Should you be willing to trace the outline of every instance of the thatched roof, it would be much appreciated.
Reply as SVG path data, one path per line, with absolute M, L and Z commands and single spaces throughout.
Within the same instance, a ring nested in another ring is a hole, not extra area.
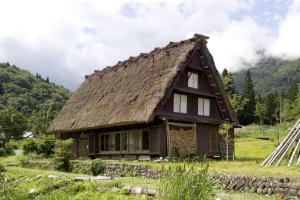
M 175 76 L 181 71 L 186 61 L 200 41 L 207 40 L 206 36 L 198 35 L 190 39 L 176 43 L 171 43 L 163 48 L 157 48 L 147 54 L 141 54 L 136 57 L 130 57 L 128 60 L 121 62 L 114 66 L 105 68 L 101 71 L 96 71 L 91 75 L 87 76 L 85 80 L 73 95 L 50 125 L 49 132 L 59 132 L 81 130 L 105 127 L 120 125 L 124 125 L 151 122 L 155 116 L 155 110 L 171 85 Z

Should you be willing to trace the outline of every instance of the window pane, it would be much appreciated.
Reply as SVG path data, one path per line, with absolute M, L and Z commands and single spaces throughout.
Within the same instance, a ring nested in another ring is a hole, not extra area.
M 127 134 L 128 138 L 128 146 L 129 152 L 134 152 L 135 148 L 134 147 L 134 133 L 132 132 L 128 132 L 128 136 Z
M 198 98 L 198 115 L 204 115 L 204 111 L 203 107 L 204 101 L 203 103 L 203 98 Z
M 193 79 L 193 84 L 194 88 L 198 88 L 198 74 L 194 74 Z
M 193 73 L 189 72 L 188 73 L 188 87 L 193 87 Z
M 183 113 L 187 113 L 187 96 L 185 95 L 180 95 L 180 112 Z
M 104 151 L 108 151 L 109 143 L 109 139 L 108 135 L 104 135 Z
M 125 132 L 126 133 L 122 133 L 122 141 L 121 139 L 122 145 L 122 151 L 127 151 L 127 142 L 128 144 L 127 137 L 127 133 Z
M 195 73 L 188 72 L 188 87 L 194 88 L 198 88 L 198 75 L 199 74 Z
M 101 135 L 100 143 L 101 147 L 100 146 L 101 151 L 104 151 L 105 147 L 104 146 L 105 141 L 104 140 L 105 136 L 103 135 Z
M 176 112 L 180 112 L 180 95 L 178 94 L 174 94 L 174 104 L 173 111 Z
M 149 150 L 149 132 L 147 131 L 143 131 L 143 138 L 142 136 L 143 140 L 143 146 L 142 150 Z
M 208 99 L 204 99 L 204 116 L 210 116 L 210 100 Z
M 142 149 L 142 135 L 141 131 L 136 131 L 135 134 L 135 142 L 136 146 L 135 150 L 137 150 L 141 151 Z
M 120 134 L 116 134 L 115 137 L 115 151 L 120 151 Z
M 114 134 L 110 134 L 109 137 L 109 151 L 115 151 L 115 135 Z

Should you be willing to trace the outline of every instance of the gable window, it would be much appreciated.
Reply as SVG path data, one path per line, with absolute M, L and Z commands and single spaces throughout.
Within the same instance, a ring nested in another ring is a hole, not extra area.
M 176 94 L 175 92 L 174 97 L 174 104 L 173 111 L 179 113 L 187 113 L 187 97 L 186 95 Z
M 190 72 L 188 72 L 188 87 L 195 88 L 197 89 L 198 87 L 198 74 Z
M 210 100 L 208 99 L 202 98 L 198 98 L 198 115 L 206 116 L 210 116 Z

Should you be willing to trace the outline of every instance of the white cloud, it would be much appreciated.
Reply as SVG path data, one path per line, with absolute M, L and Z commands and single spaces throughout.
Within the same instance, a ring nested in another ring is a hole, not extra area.
M 216 64 L 221 71 L 224 68 L 230 69 L 231 71 L 235 71 L 244 67 L 246 63 L 254 62 L 257 58 L 256 51 L 262 49 L 271 44 L 274 39 L 270 34 L 270 30 L 261 27 L 257 24 L 250 18 L 245 18 L 239 21 L 231 21 L 226 27 L 226 28 L 219 32 L 213 32 L 211 35 L 211 40 L 208 45 L 212 54 L 214 55 Z
M 278 37 L 276 42 L 274 44 L 270 49 L 270 53 L 276 55 L 280 56 L 284 56 L 291 59 L 295 58 L 300 57 L 300 37 L 299 39 L 300 33 L 300 0 L 294 0 L 294 1 L 290 7 L 288 12 L 286 16 L 281 21 L 279 25 Z
M 255 2 L 251 0 L 228 0 L 224 1 L 214 0 L 142 0 L 120 0 L 108 1 L 86 0 L 8 0 L 0 0 L 1 11 L 0 16 L 0 61 L 14 63 L 19 66 L 28 69 L 34 73 L 38 72 L 45 76 L 50 75 L 50 79 L 69 88 L 75 89 L 83 79 L 85 74 L 89 74 L 95 69 L 100 69 L 108 65 L 112 65 L 131 56 L 137 55 L 141 52 L 147 52 L 158 46 L 164 46 L 170 41 L 182 40 L 195 33 L 207 34 L 211 38 L 208 43 L 208 47 L 212 52 L 219 69 L 226 67 L 230 69 L 236 69 L 242 66 L 242 62 L 255 60 L 255 50 L 271 45 L 274 39 L 267 28 L 262 27 L 249 16 L 233 20 L 232 15 L 251 9 Z

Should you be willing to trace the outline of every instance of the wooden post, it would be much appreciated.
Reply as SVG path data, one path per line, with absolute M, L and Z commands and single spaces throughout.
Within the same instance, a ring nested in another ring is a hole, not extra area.
M 298 126 L 297 130 L 296 130 L 293 138 L 289 140 L 288 144 L 286 148 L 281 156 L 275 166 L 278 166 L 281 162 L 284 157 L 287 153 L 289 149 L 292 145 L 296 139 L 298 135 L 298 132 L 299 128 Z
M 167 144 L 167 149 L 168 155 L 170 158 L 171 154 L 170 141 L 169 127 L 169 123 L 167 119 L 166 122 L 166 130 Z
M 262 166 L 270 166 L 282 153 L 285 149 L 285 148 L 289 142 L 292 138 L 300 124 L 300 118 L 291 130 L 280 144 L 263 162 L 261 165 Z
M 298 141 L 295 148 L 289 161 L 288 166 L 291 166 L 291 164 L 293 160 L 295 155 L 298 150 L 300 144 L 300 140 L 298 137 Z

